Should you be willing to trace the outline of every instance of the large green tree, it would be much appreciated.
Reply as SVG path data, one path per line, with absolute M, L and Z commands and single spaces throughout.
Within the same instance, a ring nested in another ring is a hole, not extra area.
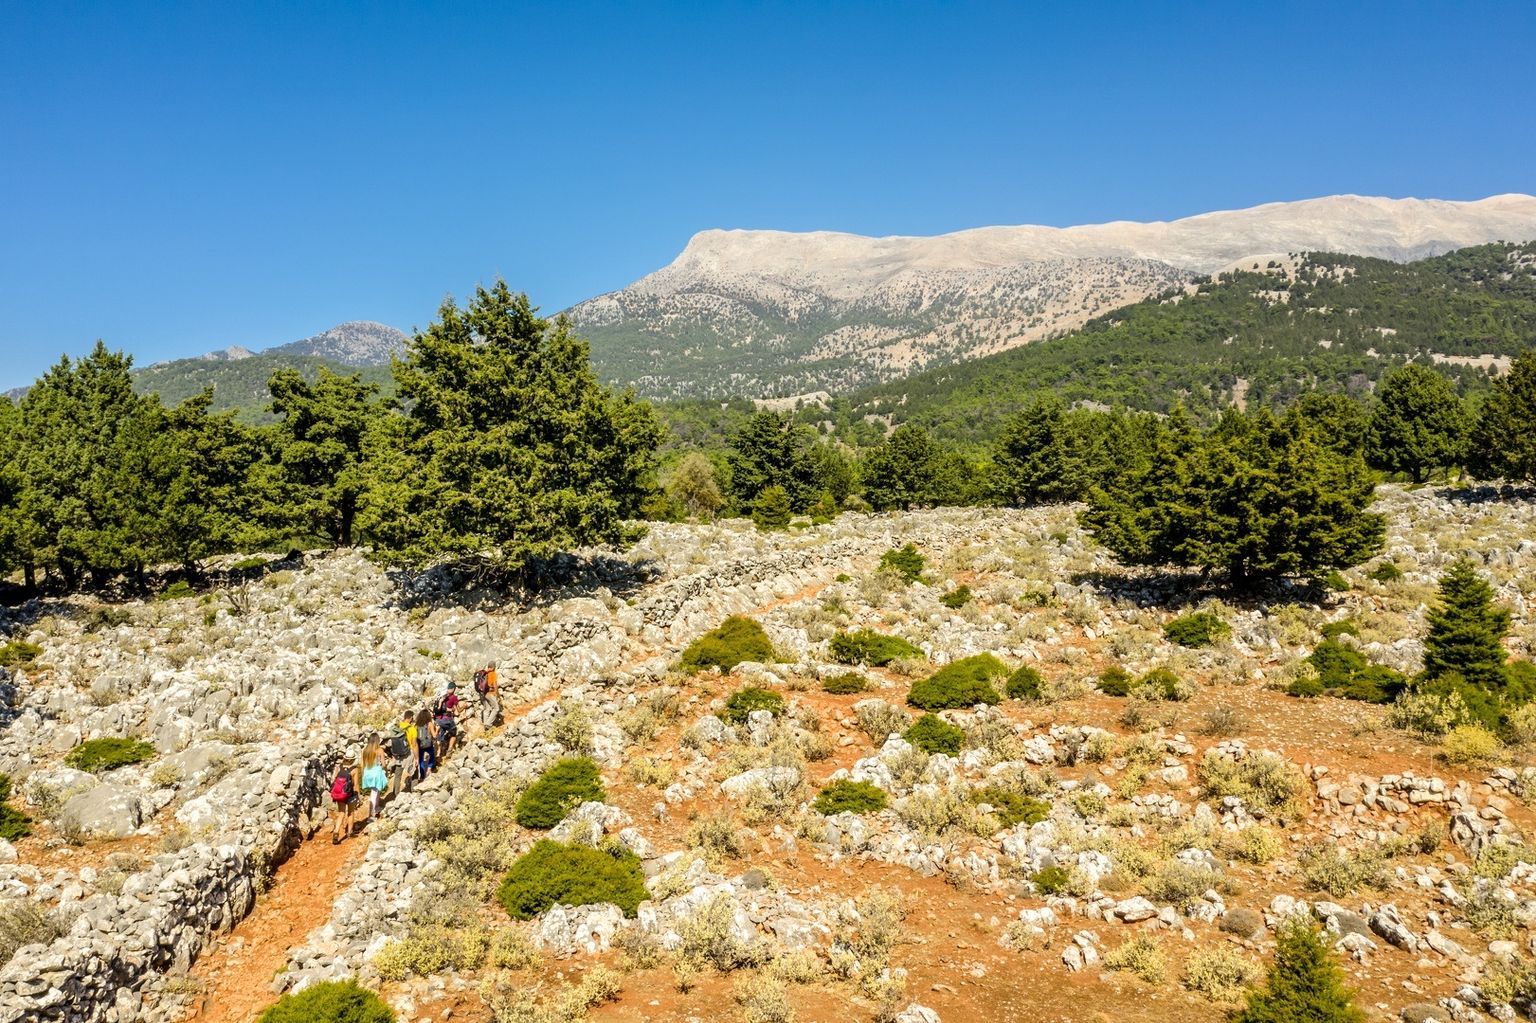
M 155 473 L 161 484 L 159 508 L 155 518 L 153 547 L 159 559 L 179 562 L 189 574 L 198 574 L 202 560 L 217 553 L 259 547 L 270 538 L 259 519 L 259 478 L 269 459 L 259 431 L 236 422 L 235 413 L 211 414 L 212 390 L 198 394 L 165 413 L 161 434 L 153 441 Z
M 352 546 L 359 504 L 370 483 L 366 453 L 371 431 L 376 430 L 385 411 L 377 396 L 378 386 L 364 382 L 359 375 L 340 376 L 322 366 L 314 383 L 308 382 L 296 369 L 281 369 L 270 378 L 271 411 L 279 417 L 274 429 L 280 504 L 301 531 L 324 537 L 336 546 Z
M 542 319 L 527 298 L 498 280 L 491 288 L 480 287 L 463 310 L 450 299 L 440 307 L 438 320 L 412 338 L 404 358 L 393 365 L 406 415 L 379 435 L 375 479 L 362 518 L 379 552 L 389 560 L 419 567 L 442 559 L 480 558 L 496 569 L 523 575 L 535 560 L 585 546 L 623 542 L 630 536 L 625 520 L 636 515 L 651 477 L 661 430 L 649 406 L 602 386 L 590 366 L 587 345 L 573 335 L 565 318 Z
M 1459 560 L 1441 577 L 1437 605 L 1429 611 L 1424 656 L 1425 677 L 1431 681 L 1456 674 L 1467 682 L 1495 694 L 1501 694 L 1507 683 L 1505 649 L 1502 642 L 1510 629 L 1511 615 L 1509 610 L 1494 603 L 1492 589 L 1468 560 Z
M 1275 959 L 1262 986 L 1249 994 L 1246 1006 L 1232 1018 L 1232 1023 L 1364 1023 L 1365 1016 L 1355 1003 L 1355 996 L 1346 984 L 1343 972 L 1321 937 L 1306 920 L 1298 917 L 1285 924 L 1279 931 Z
M 888 438 L 869 453 L 863 463 L 861 475 L 865 500 L 876 510 L 898 510 L 958 503 L 962 500 L 963 473 L 954 456 L 930 437 L 926 430 L 912 423 L 896 428 Z
M 1486 479 L 1501 478 L 1516 482 L 1536 483 L 1536 398 L 1536 350 L 1528 350 L 1515 359 L 1508 374 L 1494 380 L 1490 391 L 1482 406 L 1475 430 L 1471 461 L 1478 476 Z
M 1374 494 L 1375 478 L 1358 455 L 1344 455 L 1319 440 L 1299 412 L 1292 410 L 1278 418 L 1264 408 L 1248 415 L 1230 408 L 1213 428 L 1200 434 L 1176 411 L 1145 464 L 1091 490 L 1082 521 L 1095 537 L 1127 564 L 1186 566 L 1223 574 L 1238 589 L 1285 577 L 1314 575 L 1363 562 L 1380 550 L 1385 532 L 1383 517 L 1366 511 Z
M 1465 457 L 1469 422 L 1462 400 L 1446 377 L 1425 366 L 1409 364 L 1387 376 L 1382 383 L 1369 420 L 1366 443 L 1367 458 L 1374 467 L 1390 472 L 1408 475 L 1414 482 L 1423 482 L 1435 471 L 1460 465 Z
M 740 508 L 750 507 L 767 487 L 776 486 L 784 488 L 794 512 L 806 511 L 819 495 L 816 467 L 806 431 L 797 426 L 789 416 L 764 411 L 753 414 L 733 436 L 727 458 L 732 496 Z

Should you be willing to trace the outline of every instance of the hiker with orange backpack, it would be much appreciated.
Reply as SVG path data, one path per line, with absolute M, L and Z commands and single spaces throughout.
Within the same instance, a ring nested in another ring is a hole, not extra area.
M 485 668 L 475 672 L 473 679 L 474 688 L 479 700 L 479 716 L 481 724 L 487 729 L 494 727 L 501 713 L 497 674 L 495 662 L 490 662 Z

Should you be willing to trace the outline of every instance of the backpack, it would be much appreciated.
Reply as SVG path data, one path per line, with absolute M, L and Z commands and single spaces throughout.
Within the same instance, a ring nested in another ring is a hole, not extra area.
M 389 757 L 395 760 L 404 760 L 410 758 L 410 749 L 409 740 L 406 734 L 402 732 L 396 732 L 389 735 L 386 741 L 386 751 Z
M 488 673 L 483 669 L 475 672 L 473 679 L 474 688 L 477 694 L 484 695 L 488 694 L 490 688 L 489 686 Z
M 335 803 L 348 803 L 354 796 L 354 789 L 350 772 L 344 771 L 337 775 L 331 787 L 330 794 Z
M 446 695 L 437 700 L 434 704 L 432 710 L 432 715 L 434 719 L 440 719 L 449 715 L 449 711 L 447 707 L 447 698 Z

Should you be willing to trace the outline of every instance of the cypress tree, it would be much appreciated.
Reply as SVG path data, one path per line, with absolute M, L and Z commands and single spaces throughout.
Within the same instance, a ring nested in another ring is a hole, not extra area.
M 1457 673 L 1469 683 L 1495 693 L 1502 691 L 1506 684 L 1506 652 L 1502 642 L 1510 627 L 1510 611 L 1493 603 L 1492 589 L 1468 561 L 1464 559 L 1455 563 L 1440 580 L 1439 603 L 1428 615 L 1429 628 L 1425 643 L 1424 661 L 1426 678 L 1432 680 Z
M 1472 466 L 1480 478 L 1498 478 L 1527 483 L 1536 482 L 1536 431 L 1530 427 L 1536 420 L 1536 351 L 1527 351 L 1515 359 L 1509 373 L 1494 380 L 1489 394 L 1483 405 L 1474 435 Z
M 1416 482 L 1424 482 L 1433 470 L 1460 464 L 1465 453 L 1468 425 L 1463 403 L 1446 377 L 1424 366 L 1410 364 L 1386 377 L 1381 384 L 1378 403 L 1370 416 L 1366 448 L 1372 466 L 1391 472 L 1406 473 Z
M 1250 993 L 1246 1007 L 1234 1016 L 1231 1023 L 1364 1023 L 1365 1015 L 1354 1003 L 1354 993 L 1345 985 L 1343 973 L 1317 932 L 1302 919 L 1294 919 L 1279 932 L 1275 963 L 1270 968 L 1264 986 Z

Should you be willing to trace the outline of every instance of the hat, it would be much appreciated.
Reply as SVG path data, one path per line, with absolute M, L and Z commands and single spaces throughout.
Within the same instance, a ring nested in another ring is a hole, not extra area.
M 456 683 L 450 680 L 447 685 L 447 689 L 452 690 L 456 689 Z

